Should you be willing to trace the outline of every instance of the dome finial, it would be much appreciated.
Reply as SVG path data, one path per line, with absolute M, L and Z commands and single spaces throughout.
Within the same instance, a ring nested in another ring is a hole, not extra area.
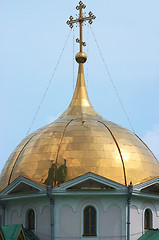
M 80 31 L 80 38 L 77 38 L 76 41 L 78 43 L 80 43 L 80 52 L 76 54 L 76 61 L 79 63 L 85 63 L 87 59 L 87 55 L 83 52 L 83 46 L 86 46 L 86 44 L 87 43 L 83 42 L 83 22 L 89 20 L 87 21 L 91 24 L 93 23 L 93 19 L 95 19 L 96 18 L 90 10 L 89 15 L 88 17 L 83 17 L 82 9 L 85 9 L 86 5 L 84 5 L 82 1 L 80 1 L 78 6 L 76 6 L 76 9 L 79 10 L 79 18 L 73 19 L 72 15 L 66 23 L 70 26 L 68 27 L 73 28 L 74 24 L 74 23 L 78 23 L 79 21 Z
M 77 81 L 75 90 L 73 96 L 72 100 L 68 108 L 60 117 L 69 116 L 73 116 L 73 118 L 79 118 L 79 116 L 83 119 L 85 115 L 85 117 L 89 115 L 94 116 L 97 114 L 93 108 L 89 100 L 88 95 L 86 88 L 85 82 L 84 75 L 83 63 L 85 63 L 87 59 L 86 55 L 83 51 L 83 46 L 86 46 L 86 44 L 83 40 L 83 22 L 87 21 L 88 20 L 90 24 L 91 24 L 96 17 L 94 16 L 92 12 L 89 12 L 89 16 L 88 17 L 84 16 L 83 18 L 82 8 L 83 10 L 86 6 L 82 3 L 84 2 L 80 1 L 78 7 L 77 5 L 76 9 L 79 10 L 79 14 L 75 20 L 71 15 L 66 23 L 70 26 L 68 27 L 73 28 L 74 24 L 75 23 L 79 23 L 80 32 L 80 36 L 79 40 L 77 37 L 76 42 L 80 44 L 80 52 L 76 54 L 76 60 L 79 64 L 79 67 Z

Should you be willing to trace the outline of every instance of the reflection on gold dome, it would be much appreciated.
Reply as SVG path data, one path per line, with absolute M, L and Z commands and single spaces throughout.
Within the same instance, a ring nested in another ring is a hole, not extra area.
M 134 186 L 135 185 L 153 178 L 159 177 L 159 165 L 157 160 L 147 146 L 141 141 L 137 135 L 126 129 L 101 117 L 93 108 L 89 100 L 85 85 L 83 67 L 83 63 L 86 59 L 86 55 L 82 53 L 82 36 L 80 36 L 80 54 L 76 56 L 79 66 L 76 88 L 71 103 L 65 112 L 54 122 L 40 129 L 26 137 L 16 148 L 10 156 L 3 169 L 0 179 L 0 190 L 4 188 L 20 176 L 26 177 L 38 183 L 46 185 L 50 184 L 54 186 L 70 180 L 86 173 L 91 172 L 119 183 L 128 186 L 131 180 Z M 96 18 L 92 14 L 89 19 Z M 67 24 L 72 24 L 71 19 Z
M 132 132 L 116 124 L 106 120 L 96 113 L 89 101 L 85 85 L 83 70 L 83 64 L 80 62 L 76 89 L 69 107 L 56 121 L 38 130 L 27 137 L 19 144 L 9 158 L 2 172 L 0 180 L 2 189 L 12 182 L 19 176 L 23 176 L 31 179 L 39 183 L 46 184 L 50 184 L 53 186 L 72 179 L 88 172 L 94 173 L 124 185 L 128 185 L 132 181 L 134 185 L 159 176 L 159 165 L 156 158 L 144 143 Z

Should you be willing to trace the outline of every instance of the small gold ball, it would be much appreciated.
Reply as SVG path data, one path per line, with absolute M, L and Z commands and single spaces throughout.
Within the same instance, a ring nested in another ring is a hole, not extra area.
M 78 63 L 85 63 L 87 60 L 87 56 L 84 52 L 80 52 L 76 54 L 75 58 Z

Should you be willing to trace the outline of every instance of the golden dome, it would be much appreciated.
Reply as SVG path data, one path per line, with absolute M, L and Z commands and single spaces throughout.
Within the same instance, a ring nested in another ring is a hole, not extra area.
M 67 110 L 54 122 L 38 130 L 25 138 L 16 148 L 10 156 L 3 169 L 0 179 L 0 186 L 1 190 L 15 180 L 18 176 L 24 176 L 38 183 L 47 184 L 54 186 L 72 179 L 88 172 L 94 173 L 111 180 L 127 186 L 131 182 L 135 185 L 159 176 L 159 165 L 157 160 L 149 149 L 136 134 L 124 128 L 101 117 L 93 108 L 88 98 L 84 80 L 83 65 L 84 64 L 80 63 L 76 88 L 71 102 Z
M 87 56 L 82 52 L 82 46 L 86 44 L 82 39 L 82 30 L 83 22 L 88 20 L 90 25 L 95 17 L 91 11 L 88 17 L 83 17 L 82 10 L 86 6 L 80 1 L 76 9 L 80 11 L 79 18 L 75 19 L 71 16 L 67 24 L 72 28 L 74 23 L 79 22 L 80 28 L 80 39 L 76 39 L 80 44 L 80 52 L 76 56 L 76 60 L 79 64 L 79 68 L 76 88 L 71 103 L 65 112 L 54 122 L 40 129 L 26 137 L 16 148 L 10 156 L 3 169 L 0 179 L 0 189 L 3 189 L 20 176 L 26 177 L 38 183 L 55 186 L 89 172 L 97 174 L 103 177 L 127 186 L 131 182 L 135 185 L 153 178 L 159 177 L 159 163 L 151 151 L 137 135 L 130 131 L 122 127 L 103 118 L 94 110 L 89 100 L 85 85 L 83 67 L 83 63 L 87 60 Z

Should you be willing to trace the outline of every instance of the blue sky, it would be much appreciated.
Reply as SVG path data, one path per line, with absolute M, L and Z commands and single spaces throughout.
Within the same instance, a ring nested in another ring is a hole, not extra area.
M 30 125 L 56 65 L 66 39 L 70 30 L 66 23 L 70 15 L 76 16 L 77 12 L 75 8 L 78 3 L 78 0 L 62 0 L 58 1 L 48 0 L 0 0 L 0 26 L 1 30 L 0 51 L 0 77 L 1 81 L 0 96 L 1 113 L 0 124 L 1 139 L 0 142 L 0 171 L 13 150 L 26 135 Z M 115 85 L 121 98 L 135 131 L 148 145 L 159 159 L 159 112 L 158 108 L 159 98 L 159 22 L 159 0 L 135 0 L 131 1 L 123 0 L 85 0 L 86 7 L 85 12 L 91 11 L 96 15 L 96 19 L 92 25 L 93 30 L 97 39 L 104 58 Z M 88 89 L 88 93 L 92 104 L 96 110 L 106 118 L 130 129 L 130 126 L 123 112 L 108 76 L 91 32 L 86 24 L 84 35 L 84 39 L 87 43 L 87 47 L 84 49 L 88 56 L 88 63 L 85 64 L 85 76 Z M 66 109 L 71 100 L 73 92 L 73 84 L 76 80 L 78 63 L 73 63 L 73 32 L 70 37 L 49 89 L 36 119 L 32 127 L 31 132 L 47 124 L 54 119 Z M 78 44 L 74 42 L 74 53 L 78 52 Z M 78 28 L 74 28 L 75 40 L 78 36 Z M 74 81 L 73 78 L 73 64 L 74 66 Z

